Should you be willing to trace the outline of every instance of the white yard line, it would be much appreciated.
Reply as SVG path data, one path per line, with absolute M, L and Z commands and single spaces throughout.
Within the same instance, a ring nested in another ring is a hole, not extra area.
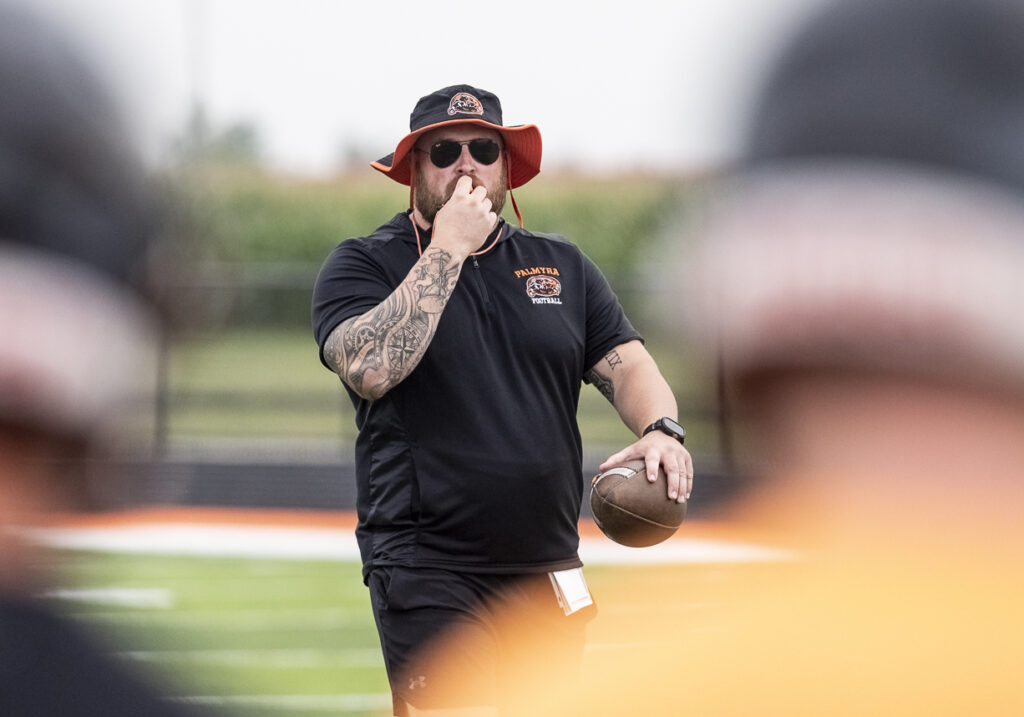
M 389 693 L 357 693 L 355 694 L 320 695 L 274 695 L 200 696 L 173 698 L 171 701 L 204 706 L 223 706 L 237 708 L 251 707 L 301 711 L 328 711 L 336 713 L 353 712 L 363 712 L 390 709 L 393 702 Z
M 379 648 L 338 648 L 334 649 L 312 648 L 246 648 L 240 649 L 145 650 L 121 651 L 115 653 L 118 657 L 132 661 L 160 664 L 186 662 L 192 665 L 213 665 L 238 667 L 254 666 L 280 668 L 344 667 L 349 668 L 384 668 L 384 662 Z
M 152 524 L 90 528 L 57 528 L 31 531 L 31 537 L 42 544 L 57 548 L 91 550 L 106 552 L 233 557 L 353 561 L 360 559 L 354 537 L 345 531 L 313 528 L 175 524 Z
M 225 611 L 221 609 L 203 611 L 194 609 L 135 612 L 118 611 L 104 612 L 91 611 L 76 613 L 78 617 L 90 623 L 136 625 L 169 629 L 185 629 L 213 631 L 248 632 L 265 632 L 269 630 L 331 630 L 363 625 L 366 621 L 365 613 L 356 614 L 333 608 L 310 609 L 306 610 L 268 608 Z
M 155 609 L 167 609 L 173 606 L 173 597 L 170 590 L 163 588 L 137 588 L 112 586 L 99 588 L 57 589 L 46 591 L 40 595 L 45 598 L 65 600 L 95 604 L 134 608 Z
M 32 531 L 29 536 L 39 543 L 56 548 L 90 550 L 106 552 L 304 560 L 359 561 L 359 552 L 350 530 L 278 527 L 166 524 L 153 524 L 103 527 L 46 529 Z M 773 562 L 795 559 L 794 553 L 766 546 L 676 537 L 657 545 L 641 549 L 619 546 L 605 537 L 583 537 L 579 550 L 580 557 L 586 565 L 613 564 L 695 564 Z

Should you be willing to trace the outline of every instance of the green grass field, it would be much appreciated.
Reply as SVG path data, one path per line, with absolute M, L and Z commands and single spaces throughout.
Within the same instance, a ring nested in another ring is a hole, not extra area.
M 215 713 L 291 717 L 390 714 L 389 692 L 366 591 L 356 563 L 338 562 L 67 552 L 56 553 L 63 597 L 57 607 L 97 632 L 131 665 L 159 679 L 166 693 L 214 707 Z M 650 590 L 665 580 L 649 568 L 596 566 L 588 569 L 588 580 L 595 594 L 613 594 L 623 586 L 651 581 Z
M 387 683 L 368 600 L 358 564 L 345 562 L 242 559 L 67 552 L 58 554 L 65 592 L 59 607 L 102 634 L 128 662 L 161 678 L 168 693 L 222 706 L 228 714 L 317 716 L 323 715 L 388 713 Z

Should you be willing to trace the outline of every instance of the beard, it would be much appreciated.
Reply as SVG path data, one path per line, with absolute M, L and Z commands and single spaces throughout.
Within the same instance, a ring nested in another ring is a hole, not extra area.
M 437 191 L 429 185 L 420 165 L 416 166 L 416 180 L 414 192 L 414 206 L 426 221 L 433 225 L 436 214 L 451 196 L 460 177 L 455 178 L 442 191 Z M 506 200 L 507 188 L 507 180 L 505 172 L 501 172 L 495 186 L 487 188 L 487 196 L 492 204 L 492 211 L 500 217 Z M 479 180 L 474 177 L 474 186 L 479 185 Z

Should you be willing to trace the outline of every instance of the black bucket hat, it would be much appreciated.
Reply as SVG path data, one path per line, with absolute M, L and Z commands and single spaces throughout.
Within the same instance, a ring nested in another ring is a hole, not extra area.
M 400 141 L 392 154 L 371 163 L 371 166 L 401 184 L 411 185 L 410 153 L 419 137 L 428 131 L 455 124 L 470 123 L 498 131 L 503 137 L 508 165 L 508 188 L 513 189 L 523 185 L 539 173 L 542 153 L 542 143 L 539 129 L 534 125 L 519 125 L 506 127 L 502 123 L 502 110 L 498 97 L 492 93 L 464 84 L 447 87 L 420 98 L 410 116 L 410 132 Z

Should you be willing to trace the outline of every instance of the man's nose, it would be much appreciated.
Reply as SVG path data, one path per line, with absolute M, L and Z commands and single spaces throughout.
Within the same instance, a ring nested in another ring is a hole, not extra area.
M 458 173 L 462 174 L 475 172 L 478 167 L 477 163 L 472 157 L 470 153 L 468 144 L 463 144 L 460 148 L 460 154 L 455 164 L 455 168 Z

